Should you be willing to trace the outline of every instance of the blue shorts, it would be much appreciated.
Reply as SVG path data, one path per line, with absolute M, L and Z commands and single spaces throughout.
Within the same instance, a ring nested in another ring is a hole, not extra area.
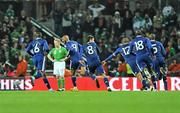
M 135 75 L 140 72 L 140 71 L 136 63 L 136 60 L 134 59 L 129 59 L 127 62 L 131 68 L 134 75 Z
M 85 63 L 83 64 L 79 62 L 75 61 L 77 62 L 73 62 L 73 60 L 71 64 L 71 69 L 74 70 L 76 70 L 82 67 L 85 67 L 86 66 Z
M 100 74 L 104 74 L 105 72 L 101 64 L 100 63 L 98 64 L 92 65 L 88 65 L 88 66 L 90 73 L 93 73 L 94 75 L 95 71 L 98 75 Z
M 156 73 L 160 76 L 161 75 L 160 68 L 161 67 L 165 67 L 165 62 L 164 58 L 160 57 L 157 57 L 154 61 L 154 69 Z
M 33 63 L 37 70 L 39 70 L 44 71 L 45 69 L 45 64 L 46 60 L 45 56 L 41 55 L 36 55 L 38 56 L 34 56 L 33 59 Z
M 150 67 L 154 67 L 153 61 L 149 53 L 145 54 L 144 54 L 140 56 L 136 56 L 136 63 L 140 71 L 142 71 L 146 66 Z

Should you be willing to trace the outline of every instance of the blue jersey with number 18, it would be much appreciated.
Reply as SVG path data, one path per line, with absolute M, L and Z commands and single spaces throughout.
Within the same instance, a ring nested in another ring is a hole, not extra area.
M 47 52 L 49 49 L 47 42 L 47 41 L 41 38 L 36 38 L 36 39 L 30 42 L 26 49 L 27 52 L 29 53 L 34 57 L 41 55 L 44 56 L 44 52 Z
M 152 50 L 152 46 L 151 41 L 147 38 L 143 37 L 139 35 L 138 37 L 137 35 L 135 39 L 131 41 L 130 46 L 130 51 L 131 53 L 134 49 L 134 53 L 137 55 L 135 56 L 140 56 L 147 53 L 153 54 L 151 50 Z
M 98 53 L 99 49 L 96 43 L 94 42 L 90 42 L 86 44 L 83 46 L 83 51 L 87 61 L 87 64 L 91 66 L 95 65 L 99 65 L 100 63 L 100 59 Z

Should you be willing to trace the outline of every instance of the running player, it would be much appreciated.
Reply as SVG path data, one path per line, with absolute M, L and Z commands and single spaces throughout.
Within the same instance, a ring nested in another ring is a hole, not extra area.
M 46 55 L 49 50 L 49 48 L 46 40 L 42 39 L 41 37 L 41 33 L 39 31 L 35 31 L 34 33 L 34 37 L 35 39 L 29 43 L 26 49 L 27 53 L 28 53 L 32 56 L 34 67 L 35 65 L 36 71 L 37 72 L 34 78 L 34 76 L 31 76 L 32 83 L 35 83 L 34 82 L 34 80 L 39 78 L 42 77 L 43 77 L 43 80 L 45 84 L 49 90 L 49 91 L 53 91 L 52 88 L 51 88 L 47 78 L 46 79 L 45 70 L 45 65 Z M 33 85 L 35 84 L 33 84 L 31 84 Z
M 121 44 L 115 51 L 115 52 L 108 57 L 102 62 L 105 63 L 109 60 L 116 56 L 120 53 L 125 60 L 129 65 L 131 68 L 134 75 L 135 76 L 136 76 L 138 80 L 140 80 L 143 86 L 143 89 L 147 89 L 149 88 L 149 84 L 146 82 L 145 78 L 142 77 L 144 76 L 142 76 L 140 71 L 136 64 L 136 57 L 133 53 L 132 55 L 129 50 L 130 50 L 130 46 L 129 45 L 130 39 L 128 38 L 123 38 L 121 42 Z
M 152 46 L 154 50 L 154 55 L 155 53 L 156 59 L 154 61 L 154 69 L 157 73 L 158 77 L 159 80 L 163 79 L 164 85 L 164 89 L 167 90 L 168 90 L 167 83 L 167 76 L 166 78 L 167 73 L 167 69 L 165 61 L 166 52 L 164 47 L 163 46 L 161 42 L 155 40 L 155 35 L 151 35 L 150 37 L 152 40 L 151 39 Z
M 97 73 L 98 74 L 104 76 L 104 82 L 106 86 L 108 91 L 112 91 L 111 90 L 109 86 L 109 82 L 107 76 L 106 77 L 105 72 L 102 66 L 98 53 L 98 48 L 95 42 L 95 38 L 93 36 L 89 35 L 88 38 L 88 40 L 87 44 L 84 45 L 83 48 L 85 56 L 86 60 L 87 58 L 87 63 L 90 73 L 91 76 L 93 80 L 96 80 L 97 85 L 98 83 L 95 73 L 96 71 Z
M 62 40 L 65 44 L 65 46 L 68 51 L 70 56 L 71 66 L 71 70 L 73 75 L 72 76 L 72 80 L 73 86 L 72 91 L 78 91 L 78 89 L 76 84 L 76 80 L 77 72 L 76 74 L 77 69 L 80 69 L 81 70 L 80 73 L 82 75 L 86 74 L 85 73 L 85 65 L 83 59 L 83 50 L 82 45 L 75 41 L 72 41 L 70 40 L 68 35 L 64 35 L 62 38 Z
M 136 56 L 136 62 L 138 67 L 143 74 L 147 77 L 150 82 L 152 78 L 152 81 L 154 81 L 154 87 L 156 87 L 156 74 L 153 69 L 153 60 L 152 60 L 154 56 L 153 49 L 151 42 L 148 38 L 143 37 L 141 34 L 142 34 L 141 30 L 137 30 L 136 32 L 136 36 L 135 39 L 132 40 L 130 44 L 130 52 L 131 54 L 135 54 Z

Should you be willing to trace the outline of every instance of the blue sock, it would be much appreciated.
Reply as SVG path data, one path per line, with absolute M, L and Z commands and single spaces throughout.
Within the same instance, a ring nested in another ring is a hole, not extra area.
M 48 89 L 50 89 L 51 88 L 49 82 L 47 78 L 45 78 L 47 77 L 43 78 L 43 80 Z
M 73 86 L 76 87 L 76 76 L 72 76 L 71 78 L 72 80 Z
M 166 90 L 168 90 L 167 81 L 167 80 L 166 76 L 163 76 L 164 88 Z
M 157 89 L 156 80 L 155 76 L 152 76 L 152 82 L 155 89 Z
M 96 75 L 94 74 L 92 74 L 91 77 L 94 81 L 96 79 Z
M 144 88 L 148 87 L 148 85 L 145 79 L 143 79 L 142 82 L 142 84 Z
M 37 71 L 37 73 L 35 77 L 35 79 L 41 78 L 42 76 L 41 72 Z
M 107 77 L 104 77 L 104 82 L 107 88 L 108 86 L 109 88 L 109 82 Z

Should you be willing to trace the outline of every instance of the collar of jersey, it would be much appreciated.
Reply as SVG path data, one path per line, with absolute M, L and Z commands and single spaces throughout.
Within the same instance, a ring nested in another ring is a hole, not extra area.
M 40 37 L 37 37 L 36 40 L 41 39 Z
M 142 37 L 142 35 L 138 35 L 135 37 Z

